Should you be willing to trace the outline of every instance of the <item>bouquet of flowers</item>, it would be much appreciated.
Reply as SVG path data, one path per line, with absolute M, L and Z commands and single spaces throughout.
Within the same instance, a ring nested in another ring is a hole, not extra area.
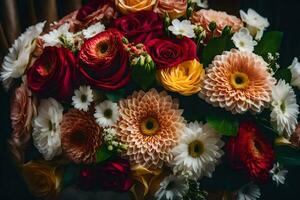
M 119 193 L 130 191 L 135 199 L 224 199 L 257 199 L 261 196 L 260 185 L 273 181 L 277 185 L 284 184 L 287 171 L 283 167 L 300 164 L 300 130 L 298 125 L 300 77 L 300 65 L 296 57 L 290 67 L 281 67 L 278 63 L 280 45 L 283 34 L 277 31 L 267 31 L 269 21 L 250 8 L 247 12 L 241 10 L 239 17 L 210 9 L 206 0 L 91 0 L 87 4 L 46 28 L 45 21 L 30 27 L 14 42 L 3 62 L 1 76 L 4 87 L 12 92 L 11 111 L 12 133 L 9 142 L 10 149 L 31 192 L 41 199 L 56 199 L 67 186 L 86 191 L 109 190 Z

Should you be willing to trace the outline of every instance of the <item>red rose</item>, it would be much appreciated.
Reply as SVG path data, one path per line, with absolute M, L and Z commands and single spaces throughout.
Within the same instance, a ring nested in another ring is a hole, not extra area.
M 95 187 L 96 179 L 95 173 L 94 169 L 93 169 L 89 167 L 82 168 L 79 174 L 78 183 L 78 187 L 83 190 L 89 190 L 94 188 Z
M 105 190 L 112 190 L 120 192 L 124 192 L 129 190 L 132 187 L 133 183 L 132 179 L 129 177 L 130 173 L 130 166 L 128 161 L 123 159 L 115 159 L 106 162 L 98 167 L 96 172 L 98 176 L 98 180 L 101 188 Z
M 79 9 L 76 16 L 76 20 L 80 21 L 81 22 L 81 26 L 78 30 L 85 28 L 100 21 L 103 23 L 109 23 L 112 18 L 116 17 L 116 13 L 113 2 L 109 0 L 90 0 L 90 1 Z
M 80 78 L 78 71 L 76 67 L 76 59 L 73 53 L 69 50 L 65 48 L 51 47 L 46 47 L 43 51 L 42 55 L 37 59 L 27 73 L 28 86 L 32 92 L 36 93 L 39 97 L 53 97 L 59 100 L 68 101 L 73 94 L 74 88 L 78 86 Z
M 196 58 L 197 60 L 197 48 L 196 44 L 190 39 L 185 37 L 182 39 L 155 39 L 151 40 L 145 44 L 147 51 L 151 56 L 157 67 L 160 69 L 176 66 L 181 63 L 188 60 L 192 60 Z
M 127 66 L 128 60 L 128 55 L 124 48 L 122 41 L 122 35 L 117 30 L 113 29 L 108 30 L 100 33 L 84 42 L 79 53 L 80 66 L 80 70 L 84 76 L 86 80 L 90 85 L 100 89 L 107 90 L 116 90 L 123 87 L 128 83 L 130 79 L 130 75 L 129 70 Z
M 250 122 L 242 122 L 240 125 L 237 137 L 232 137 L 227 144 L 227 155 L 231 165 L 233 168 L 242 170 L 247 172 L 248 175 L 253 178 L 262 181 L 266 181 L 269 177 L 269 172 L 272 168 L 275 159 L 274 152 L 272 146 L 262 134 L 258 128 L 254 123 Z
M 129 39 L 131 41 L 137 43 L 145 43 L 150 40 L 154 38 L 158 38 L 163 36 L 163 23 L 161 19 L 160 20 L 159 15 L 151 11 L 145 11 L 143 12 L 133 13 L 119 18 L 115 20 L 113 26 L 123 33 L 125 37 Z

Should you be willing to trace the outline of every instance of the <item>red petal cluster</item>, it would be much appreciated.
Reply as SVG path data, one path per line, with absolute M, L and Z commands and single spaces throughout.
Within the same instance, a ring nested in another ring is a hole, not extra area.
M 122 41 L 123 35 L 118 31 L 114 29 L 110 29 L 103 32 L 96 35 L 96 36 L 89 39 L 83 44 L 79 53 L 80 69 L 86 80 L 90 85 L 100 89 L 107 90 L 116 90 L 124 86 L 128 83 L 130 79 L 130 75 L 129 70 L 127 66 L 128 62 L 128 55 L 124 48 Z
M 272 146 L 262 134 L 258 128 L 254 123 L 250 122 L 241 122 L 239 130 L 237 137 L 230 139 L 227 145 L 227 153 L 230 163 L 233 168 L 246 171 L 250 177 L 258 180 L 263 182 L 267 180 L 269 176 L 269 172 L 271 169 L 275 160 L 274 153 Z

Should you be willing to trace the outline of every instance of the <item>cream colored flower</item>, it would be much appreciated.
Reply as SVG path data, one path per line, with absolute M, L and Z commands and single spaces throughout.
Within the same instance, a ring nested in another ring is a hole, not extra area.
M 32 135 L 34 144 L 35 146 L 44 157 L 47 160 L 51 160 L 55 156 L 61 154 L 61 141 L 60 124 L 62 120 L 63 113 L 63 109 L 62 105 L 52 98 L 48 98 L 50 99 L 45 99 L 41 100 L 38 109 L 38 113 L 33 122 L 33 131 Z
M 9 50 L 9 52 L 4 58 L 2 66 L 1 75 L 1 79 L 3 82 L 5 89 L 9 89 L 13 80 L 21 77 L 24 73 L 29 63 L 31 54 L 34 50 L 36 46 L 36 41 L 35 43 L 36 38 L 40 35 L 43 30 L 45 23 L 46 22 L 42 22 L 37 24 L 26 29 L 26 31 L 20 36 L 15 40 L 12 46 Z
M 251 9 L 248 9 L 247 13 L 241 10 L 240 12 L 241 18 L 246 24 L 248 29 L 253 37 L 257 40 L 259 40 L 262 38 L 264 30 L 269 26 L 269 24 L 268 19 L 261 16 L 255 11 L 254 10 L 250 8 Z

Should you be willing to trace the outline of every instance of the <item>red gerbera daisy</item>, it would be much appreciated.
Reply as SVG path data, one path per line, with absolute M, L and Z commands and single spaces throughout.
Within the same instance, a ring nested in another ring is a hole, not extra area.
M 227 152 L 230 163 L 235 169 L 239 169 L 244 170 L 248 173 L 250 177 L 262 181 L 266 181 L 269 176 L 269 172 L 272 168 L 275 157 L 274 156 L 274 152 L 272 146 L 262 134 L 258 128 L 254 123 L 250 122 L 242 122 L 239 128 L 238 135 L 234 138 L 230 139 L 227 145 Z

